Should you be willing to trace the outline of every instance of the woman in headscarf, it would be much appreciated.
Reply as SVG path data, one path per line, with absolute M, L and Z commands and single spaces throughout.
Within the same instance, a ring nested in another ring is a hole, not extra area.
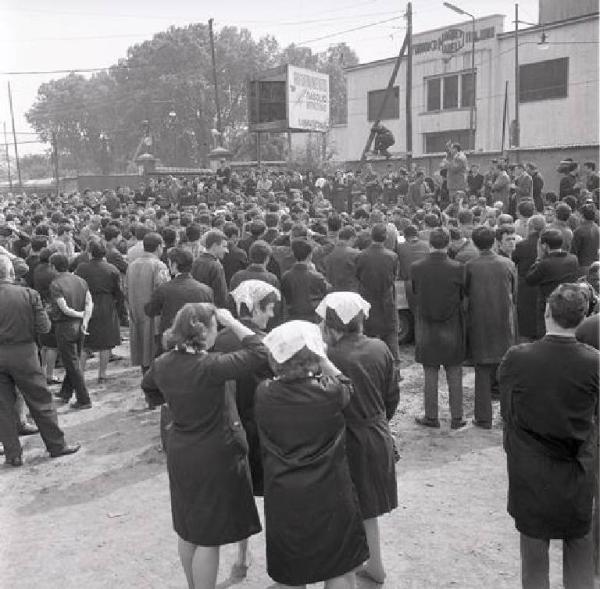
M 345 425 L 342 410 L 349 400 L 352 389 L 351 382 L 328 360 L 318 325 L 303 321 L 291 321 L 274 329 L 264 340 L 275 377 L 262 382 L 257 389 L 255 413 L 260 435 L 264 472 L 264 496 L 268 574 L 276 581 L 286 587 L 305 588 L 306 584 L 325 581 L 325 589 L 351 589 L 354 585 L 354 570 L 368 559 L 368 549 L 358 501 L 349 470 L 345 447 Z
M 351 476 L 357 492 L 367 537 L 370 555 L 369 561 L 356 573 L 377 583 L 384 583 L 385 572 L 381 556 L 378 517 L 397 508 L 397 488 L 394 457 L 394 443 L 388 422 L 394 414 L 399 400 L 397 373 L 394 368 L 394 359 L 386 344 L 378 339 L 366 337 L 363 333 L 363 323 L 369 312 L 370 304 L 354 292 L 337 292 L 326 295 L 316 311 L 324 319 L 323 328 L 324 338 L 328 346 L 327 356 L 353 383 L 354 393 L 344 411 L 346 423 L 346 449 Z
M 155 404 L 168 403 L 174 422 L 168 433 L 167 458 L 174 529 L 179 537 L 179 554 L 190 589 L 214 589 L 218 570 L 220 546 L 246 539 L 262 530 L 253 496 L 248 461 L 248 448 L 244 431 L 226 392 L 225 381 L 250 375 L 266 363 L 267 353 L 258 336 L 250 329 L 234 319 L 229 311 L 215 308 L 211 303 L 188 303 L 179 310 L 171 328 L 165 334 L 166 347 L 170 349 L 154 361 L 142 380 L 142 389 Z M 217 336 L 217 323 L 231 330 L 241 342 L 241 350 L 229 353 L 211 352 Z
M 264 363 L 253 373 L 229 382 L 227 394 L 231 396 L 231 402 L 236 406 L 249 446 L 248 456 L 254 496 L 263 496 L 263 472 L 259 436 L 254 414 L 254 408 L 256 388 L 261 380 L 272 376 L 266 357 Z M 278 289 L 263 281 L 251 279 L 243 282 L 230 293 L 235 303 L 238 316 L 241 323 L 250 329 L 262 339 L 266 334 L 267 324 L 274 315 L 275 306 L 281 298 Z M 214 350 L 218 352 L 233 352 L 239 350 L 242 345 L 232 329 L 228 328 L 220 332 L 215 343 Z M 242 540 L 238 545 L 238 557 L 232 568 L 230 578 L 241 579 L 246 577 L 248 566 L 247 552 L 248 548 L 248 540 Z

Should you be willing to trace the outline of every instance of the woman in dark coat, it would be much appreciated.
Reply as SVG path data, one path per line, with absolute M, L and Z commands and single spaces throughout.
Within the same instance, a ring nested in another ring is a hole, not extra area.
M 266 362 L 266 351 L 258 336 L 235 319 L 228 310 L 216 309 L 211 303 L 188 303 L 178 312 L 171 329 L 165 333 L 165 346 L 172 349 L 155 360 L 142 380 L 142 389 L 156 405 L 167 401 L 173 417 L 173 424 L 168 434 L 167 459 L 174 529 L 179 536 L 179 554 L 190 589 L 214 589 L 217 577 L 220 546 L 245 539 L 262 530 L 253 496 L 248 461 L 248 447 L 235 405 L 229 402 L 225 385 L 227 380 L 247 377 Z M 208 352 L 213 348 L 217 335 L 217 322 L 233 331 L 242 344 L 242 349 L 231 353 Z
M 346 450 L 352 479 L 357 492 L 369 547 L 370 556 L 366 565 L 356 573 L 378 583 L 384 583 L 385 572 L 381 556 L 378 517 L 397 508 L 397 487 L 394 457 L 394 442 L 388 424 L 396 409 L 399 399 L 399 391 L 393 357 L 386 344 L 380 340 L 366 337 L 363 333 L 363 323 L 370 306 L 359 294 L 348 292 L 338 292 L 326 296 L 316 311 L 324 318 L 324 338 L 328 346 L 328 357 L 352 382 L 355 390 L 344 410 L 346 425 Z
M 257 390 L 255 412 L 263 452 L 265 512 L 268 574 L 277 582 L 286 586 L 303 587 L 307 584 L 325 580 L 325 589 L 349 589 L 354 586 L 353 570 L 367 560 L 369 554 L 357 496 L 350 474 L 345 448 L 345 427 L 343 409 L 347 404 L 352 390 L 351 383 L 327 358 L 318 326 L 304 321 L 292 321 L 274 329 L 263 341 L 271 353 L 271 366 L 277 377 L 261 383 Z
M 88 329 L 88 334 L 85 339 L 85 347 L 90 350 L 99 352 L 98 383 L 103 383 L 108 379 L 106 375 L 111 349 L 120 344 L 120 326 L 118 312 L 118 305 L 122 302 L 123 296 L 120 284 L 121 277 L 118 269 L 104 259 L 106 254 L 106 247 L 100 242 L 92 239 L 87 246 L 92 261 L 80 263 L 74 272 L 87 282 L 93 300 L 94 306 Z
M 248 456 L 254 496 L 263 496 L 263 470 L 259 437 L 254 411 L 256 389 L 261 380 L 272 377 L 267 358 L 255 373 L 227 383 L 234 384 L 235 388 L 229 391 L 237 408 L 248 443 Z M 274 315 L 275 306 L 281 298 L 278 289 L 263 281 L 251 279 L 243 282 L 230 293 L 234 300 L 241 323 L 250 329 L 262 339 L 266 334 L 267 324 Z M 232 329 L 224 329 L 219 333 L 213 349 L 218 352 L 233 352 L 240 349 L 242 345 Z M 238 579 L 246 578 L 248 566 L 248 540 L 242 540 L 238 545 L 238 557 L 232 568 L 230 577 Z

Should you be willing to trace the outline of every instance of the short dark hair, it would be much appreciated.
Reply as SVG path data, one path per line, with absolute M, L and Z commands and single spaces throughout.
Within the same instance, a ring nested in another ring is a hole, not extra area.
M 47 244 L 47 240 L 43 237 L 38 236 L 34 235 L 31 239 L 31 250 L 34 252 L 38 252 L 42 250 L 46 245 Z
M 462 238 L 462 234 L 458 228 L 454 227 L 449 227 L 449 232 L 451 241 L 456 241 Z
M 430 228 L 434 228 L 439 226 L 440 224 L 438 216 L 432 213 L 429 213 L 425 215 L 424 220 L 425 225 Z
M 331 214 L 327 219 L 327 226 L 328 230 L 332 232 L 336 232 L 340 230 L 342 226 L 342 222 L 341 217 L 337 214 Z
M 147 226 L 142 224 L 137 224 L 134 231 L 135 238 L 139 241 L 143 241 L 145 235 L 149 233 L 151 231 L 150 230 Z
M 224 224 L 223 228 L 223 232 L 229 240 L 230 239 L 236 237 L 238 237 L 240 233 L 239 229 L 235 223 L 231 222 L 228 222 Z
M 496 228 L 495 233 L 495 237 L 498 242 L 500 242 L 505 234 L 511 235 L 515 233 L 515 229 L 513 225 L 509 224 L 502 224 Z
M 263 264 L 272 254 L 272 250 L 270 246 L 266 241 L 261 240 L 257 240 L 250 246 L 248 254 L 250 262 L 256 264 Z
M 267 212 L 265 215 L 265 223 L 268 228 L 278 227 L 277 226 L 279 222 L 279 215 L 275 212 Z
M 589 308 L 589 302 L 588 295 L 583 287 L 578 284 L 570 283 L 565 283 L 558 286 L 550 295 L 547 301 L 552 318 L 561 328 L 570 329 L 577 327 L 585 317 Z
M 263 220 L 258 219 L 254 219 L 250 224 L 249 231 L 252 236 L 256 238 L 260 237 L 266 230 L 266 225 Z
M 543 231 L 540 236 L 540 244 L 546 244 L 552 249 L 560 249 L 563 244 L 563 236 L 562 232 L 558 229 L 549 228 Z
M 587 161 L 583 163 L 583 165 L 589 168 L 593 171 L 595 171 L 596 167 L 596 166 L 595 162 L 589 161 Z
M 378 243 L 382 243 L 386 241 L 387 235 L 387 226 L 383 223 L 376 223 L 371 230 L 371 237 L 372 241 Z
M 407 238 L 416 237 L 418 234 L 418 229 L 414 224 L 413 226 L 412 224 L 407 226 L 404 230 L 404 237 Z
M 104 237 L 107 242 L 118 237 L 121 233 L 121 229 L 111 224 L 110 224 L 105 227 L 104 232 Z
M 72 232 L 74 228 L 70 225 L 66 224 L 60 224 L 57 230 L 57 235 L 60 236 L 67 232 Z
M 472 240 L 476 247 L 480 250 L 489 250 L 493 246 L 495 238 L 495 234 L 493 230 L 489 227 L 483 226 L 478 226 L 473 230 L 472 235 Z
M 292 240 L 291 245 L 292 252 L 296 261 L 300 262 L 304 261 L 309 257 L 312 252 L 312 247 L 310 243 L 304 239 L 299 238 Z
M 176 264 L 179 272 L 190 272 L 192 267 L 193 261 L 193 256 L 191 252 L 181 247 L 175 247 L 170 250 L 168 254 L 168 258 L 171 262 Z
M 67 256 L 63 254 L 59 253 L 53 253 L 49 259 L 50 264 L 59 272 L 64 272 L 68 271 L 69 265 L 69 261 Z
M 213 245 L 220 245 L 222 242 L 228 240 L 225 234 L 219 230 L 211 230 L 206 233 L 205 242 L 205 246 L 208 251 Z
M 555 212 L 555 217 L 559 220 L 564 221 L 568 220 L 572 213 L 572 209 L 566 202 L 561 202 L 556 205 Z
M 106 248 L 102 242 L 96 239 L 89 241 L 87 248 L 89 253 L 93 259 L 102 259 L 106 254 Z
M 458 214 L 458 220 L 461 225 L 469 225 L 473 223 L 474 216 L 472 211 L 468 210 L 461 210 Z
M 530 200 L 527 200 L 520 202 L 517 208 L 519 214 L 526 218 L 532 217 L 535 211 L 534 203 Z
M 350 240 L 355 238 L 356 236 L 356 230 L 351 226 L 345 226 L 340 229 L 338 236 L 340 240 Z
M 429 236 L 429 243 L 434 249 L 439 250 L 446 248 L 449 244 L 450 240 L 450 233 L 446 228 L 442 227 L 435 227 L 431 232 Z
M 154 232 L 150 232 L 145 235 L 143 239 L 143 243 L 144 251 L 147 252 L 153 253 L 157 251 L 158 247 L 163 245 L 163 239 L 158 233 Z
M 452 143 L 452 147 L 456 149 L 457 151 L 461 151 L 461 149 L 462 149 L 460 144 L 461 143 L 456 142 Z
M 165 227 L 162 232 L 162 236 L 166 247 L 170 248 L 174 246 L 176 242 L 178 233 L 174 228 L 170 227 Z
M 193 223 L 185 227 L 185 233 L 187 238 L 189 242 L 193 242 L 199 240 L 201 236 L 202 232 L 200 225 Z
M 596 206 L 592 203 L 587 203 L 582 206 L 580 211 L 584 219 L 593 221 L 596 217 Z

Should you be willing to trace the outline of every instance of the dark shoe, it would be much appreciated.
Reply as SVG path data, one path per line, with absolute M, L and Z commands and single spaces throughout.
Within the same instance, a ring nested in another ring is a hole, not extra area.
M 487 422 L 479 421 L 473 418 L 472 421 L 473 425 L 480 428 L 490 430 L 492 429 L 492 424 L 491 422 Z
M 230 579 L 240 581 L 246 578 L 248 570 L 248 565 L 238 564 L 240 563 L 234 563 L 231 570 L 230 575 Z
M 32 435 L 38 433 L 38 428 L 32 424 L 28 423 L 24 423 L 20 425 L 19 431 L 19 435 L 22 436 Z
M 456 429 L 460 429 L 466 426 L 468 424 L 467 423 L 464 419 L 460 418 L 456 418 L 455 420 L 454 417 L 451 421 L 451 429 L 456 430 Z
M 424 417 L 416 417 L 414 422 L 419 425 L 432 428 L 440 428 L 440 422 L 438 418 L 431 418 L 426 416 Z
M 75 401 L 69 405 L 70 408 L 76 410 L 90 409 L 92 406 L 91 402 L 85 403 L 80 403 L 79 401 Z
M 47 379 L 47 385 L 50 386 L 63 384 L 61 380 L 56 378 L 51 378 L 53 379 Z
M 5 464 L 8 465 L 15 467 L 19 467 L 23 465 L 23 461 L 21 456 L 16 456 L 12 458 L 6 458 L 5 460 Z
M 66 398 L 60 393 L 54 393 L 54 398 L 63 402 L 64 403 L 68 403 L 70 399 L 71 398 Z
M 67 445 L 64 446 L 60 449 L 56 451 L 50 452 L 50 456 L 53 458 L 69 455 L 78 452 L 80 448 L 80 444 L 76 444 L 71 446 Z

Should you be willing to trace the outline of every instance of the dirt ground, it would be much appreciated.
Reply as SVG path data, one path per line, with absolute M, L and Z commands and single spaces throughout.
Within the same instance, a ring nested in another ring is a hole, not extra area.
M 97 386 L 95 362 L 91 360 L 86 374 L 94 406 L 90 411 L 74 412 L 60 406 L 59 419 L 69 441 L 83 443 L 79 454 L 54 460 L 47 456 L 39 436 L 23 437 L 25 466 L 19 469 L 0 467 L 0 589 L 97 589 L 116 588 L 183 589 L 187 586 L 176 553 L 176 538 L 171 525 L 166 461 L 159 444 L 158 411 L 147 411 L 139 385 L 139 372 L 123 360 L 109 364 L 109 373 L 113 380 Z M 388 574 L 386 589 L 456 588 L 465 589 L 504 589 L 520 587 L 518 536 L 505 508 L 507 480 L 499 426 L 488 432 L 470 426 L 454 433 L 449 430 L 447 392 L 443 376 L 440 403 L 441 430 L 424 429 L 414 424 L 414 417 L 422 413 L 422 370 L 413 361 L 413 347 L 403 347 L 403 381 L 401 385 L 401 402 L 392 424 L 401 456 L 398 466 L 399 508 L 381 520 L 383 552 Z M 252 560 L 247 579 L 237 586 L 241 589 L 265 589 L 274 585 L 266 573 L 263 534 L 251 538 Z M 228 575 L 236 553 L 235 545 L 222 549 L 219 589 L 229 587 Z M 561 587 L 561 559 L 558 545 L 552 545 L 552 588 Z M 465 416 L 472 417 L 473 371 L 467 367 L 465 377 Z M 126 357 L 128 349 L 123 345 L 116 353 Z M 361 581 L 358 589 L 378 587 Z

